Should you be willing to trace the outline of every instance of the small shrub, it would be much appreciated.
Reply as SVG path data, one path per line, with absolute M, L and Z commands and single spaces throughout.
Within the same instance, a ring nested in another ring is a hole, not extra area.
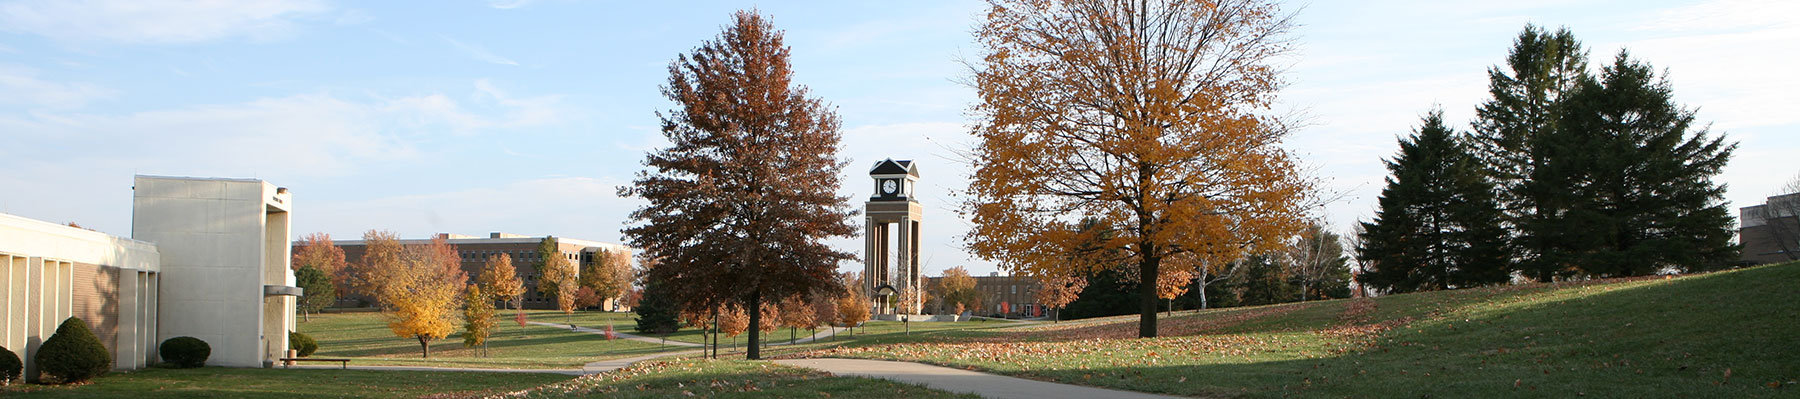
M 7 385 L 16 380 L 22 377 L 22 360 L 13 352 L 4 347 L 0 347 L 0 385 Z
M 164 361 L 178 368 L 193 368 L 202 367 L 210 355 L 210 346 L 202 340 L 191 337 L 183 336 L 165 340 L 159 347 L 159 353 Z
M 290 348 L 296 350 L 299 357 L 307 357 L 314 353 L 318 348 L 316 341 L 307 334 L 296 332 L 290 332 L 289 336 Z
M 43 373 L 62 383 L 76 383 L 85 381 L 104 374 L 110 369 L 112 362 L 110 355 L 85 322 L 79 318 L 71 317 L 63 322 L 52 336 L 43 342 L 35 356 L 36 365 Z

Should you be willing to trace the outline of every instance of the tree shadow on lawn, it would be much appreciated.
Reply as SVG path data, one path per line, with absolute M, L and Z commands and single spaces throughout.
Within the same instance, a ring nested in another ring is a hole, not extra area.
M 487 349 L 498 354 L 514 350 L 537 351 L 550 351 L 549 346 L 567 346 L 585 344 L 582 349 L 593 348 L 596 356 L 658 353 L 656 344 L 618 339 L 608 340 L 599 335 L 550 328 L 543 331 L 536 331 L 524 338 L 502 336 L 490 338 Z M 397 337 L 367 338 L 329 341 L 331 345 L 355 346 L 384 345 L 379 347 L 363 349 L 321 350 L 314 356 L 373 357 L 389 357 L 421 354 L 416 339 Z M 462 347 L 460 334 L 431 341 L 433 355 L 452 356 L 456 353 L 471 353 L 473 349 Z M 629 348 L 607 348 L 624 346 Z
M 1800 325 L 1800 264 L 1783 268 L 1762 268 L 1669 280 L 1646 281 L 1612 285 L 1574 284 L 1521 297 L 1501 290 L 1436 302 L 1447 309 L 1369 338 L 1367 347 L 1335 354 L 1301 355 L 1286 347 L 1266 349 L 1285 360 L 1217 359 L 1215 363 L 1165 365 L 1182 360 L 1162 358 L 1164 365 L 1102 366 L 1074 370 L 1068 357 L 1051 360 L 1051 371 L 1002 361 L 954 360 L 950 367 L 978 367 L 1024 377 L 1128 390 L 1207 396 L 1495 397 L 1596 395 L 1626 397 L 1747 397 L 1789 394 L 1800 387 L 1788 383 L 1800 375 L 1800 360 L 1787 352 L 1794 344 L 1792 325 Z

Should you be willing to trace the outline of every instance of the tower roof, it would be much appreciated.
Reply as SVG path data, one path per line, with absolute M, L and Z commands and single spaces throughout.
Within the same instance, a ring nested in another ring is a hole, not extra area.
M 876 163 L 870 170 L 870 175 L 908 175 L 914 177 L 919 177 L 919 173 L 917 168 L 913 162 L 909 160 L 894 160 L 890 158 Z

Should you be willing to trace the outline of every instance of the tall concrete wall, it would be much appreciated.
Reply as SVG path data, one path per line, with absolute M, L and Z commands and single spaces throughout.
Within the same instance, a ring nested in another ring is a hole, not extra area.
M 265 297 L 265 285 L 291 287 L 295 279 L 287 266 L 289 194 L 261 180 L 137 176 L 134 187 L 133 238 L 156 243 L 161 252 L 161 286 L 149 289 L 146 295 L 155 295 L 159 308 L 152 314 L 158 327 L 155 343 L 178 336 L 191 336 L 207 342 L 213 348 L 208 364 L 235 367 L 264 367 L 273 363 L 274 355 L 287 348 L 287 333 L 292 327 L 294 311 L 292 297 Z

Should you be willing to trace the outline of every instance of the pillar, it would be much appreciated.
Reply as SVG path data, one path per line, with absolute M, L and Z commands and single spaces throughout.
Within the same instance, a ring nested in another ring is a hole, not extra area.
M 46 278 L 45 260 L 39 256 L 27 259 L 24 282 L 26 286 L 26 308 L 22 315 L 26 318 L 22 337 L 24 341 L 23 350 L 18 352 L 24 363 L 23 377 L 28 382 L 37 382 L 39 370 L 33 360 L 41 343 L 48 335 L 44 327 L 50 318 L 51 306 L 45 302 Z

